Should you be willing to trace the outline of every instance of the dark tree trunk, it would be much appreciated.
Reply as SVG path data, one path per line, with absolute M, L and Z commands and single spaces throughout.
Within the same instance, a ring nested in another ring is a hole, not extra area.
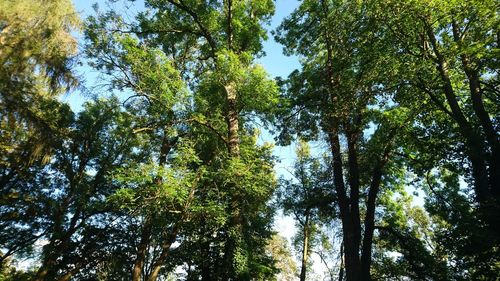
M 160 255 L 154 263 L 152 267 L 152 271 L 147 279 L 147 281 L 156 281 L 160 272 L 161 268 L 165 262 L 170 252 L 170 248 L 171 246 L 175 241 L 180 228 L 179 223 L 176 223 L 167 238 L 165 242 L 162 246 L 162 251 Z
M 356 131 L 356 128 L 351 128 L 351 126 L 346 126 L 348 157 L 348 174 L 350 194 L 350 214 L 352 222 L 352 251 L 356 253 L 358 257 L 355 259 L 359 261 L 359 251 L 361 240 L 361 224 L 359 206 L 360 179 L 360 174 L 358 162 L 358 138 L 359 136 Z
M 308 258 L 308 254 L 309 248 L 308 250 L 309 226 L 309 217 L 310 216 L 306 215 L 305 224 L 304 222 L 303 231 L 303 239 L 302 244 L 303 242 L 302 255 L 301 264 L 300 281 L 305 281 L 306 279 L 307 266 Z
M 483 101 L 483 90 L 481 86 L 481 80 L 478 67 L 473 65 L 471 61 L 473 58 L 465 54 L 461 54 L 460 57 L 462 65 L 462 68 L 467 77 L 469 83 L 469 87 L 472 104 L 472 108 L 479 121 L 480 124 L 486 138 L 486 142 L 489 147 L 488 158 L 489 167 L 488 171 L 490 188 L 489 192 L 493 195 L 489 202 L 486 202 L 487 213 L 497 213 L 500 202 L 500 146 L 498 132 L 497 132 L 489 115 L 485 108 Z M 454 40 L 457 44 L 462 43 L 462 39 L 457 22 L 453 19 L 452 24 L 452 28 Z M 500 224 L 497 217 L 497 221 L 492 222 L 496 227 L 497 231 Z M 493 210 L 489 208 L 494 207 Z
M 343 281 L 344 273 L 344 266 L 345 268 L 344 261 L 344 243 L 343 240 L 340 246 L 340 257 L 341 261 L 339 271 L 338 281 Z
M 35 281 L 42 281 L 54 279 L 54 274 L 53 270 L 54 268 L 57 264 L 56 259 L 52 257 L 50 257 L 45 260 L 44 261 L 41 267 L 37 272 L 36 276 Z
M 375 224 L 375 216 L 376 200 L 379 191 L 383 173 L 383 169 L 388 159 L 389 149 L 387 149 L 382 157 L 383 157 L 377 164 L 374 169 L 368 195 L 368 199 L 366 203 L 366 214 L 364 222 L 364 234 L 362 247 L 361 252 L 361 280 L 371 280 L 370 269 L 371 268 L 373 239 Z
M 462 67 L 468 79 L 473 111 L 477 117 L 483 130 L 485 138 L 483 138 L 479 128 L 474 129 L 473 125 L 466 118 L 457 100 L 448 71 L 448 65 L 446 60 L 440 50 L 440 46 L 430 25 L 426 23 L 426 32 L 429 38 L 431 45 L 436 56 L 436 65 L 440 75 L 446 100 L 450 108 L 452 117 L 459 127 L 459 131 L 465 141 L 466 147 L 466 154 L 471 164 L 472 172 L 472 177 L 474 180 L 474 190 L 476 194 L 476 202 L 478 202 L 483 217 L 492 231 L 500 234 L 499 219 L 495 214 L 498 213 L 500 198 L 500 156 L 498 135 L 493 126 L 490 118 L 484 107 L 482 100 L 482 92 L 478 72 L 472 68 L 468 56 L 461 55 Z M 455 40 L 459 40 L 456 23 L 452 23 L 452 27 Z M 488 143 L 489 149 L 485 147 Z
M 355 221 L 352 217 L 350 205 L 350 201 L 347 196 L 343 176 L 342 158 L 341 154 L 339 137 L 338 133 L 338 126 L 335 126 L 335 122 L 333 122 L 333 129 L 329 133 L 329 138 L 333 161 L 334 184 L 337 195 L 340 211 L 340 215 L 342 223 L 343 235 L 344 239 L 343 242 L 344 246 L 345 264 L 346 277 L 348 281 L 357 281 L 360 270 L 360 261 L 359 252 L 360 238 L 358 234 L 360 225 L 355 226 Z
M 145 261 L 146 253 L 150 240 L 152 228 L 152 223 L 149 217 L 145 221 L 143 227 L 141 235 L 141 239 L 137 251 L 137 256 L 135 260 L 133 269 L 132 274 L 132 281 L 140 281 Z

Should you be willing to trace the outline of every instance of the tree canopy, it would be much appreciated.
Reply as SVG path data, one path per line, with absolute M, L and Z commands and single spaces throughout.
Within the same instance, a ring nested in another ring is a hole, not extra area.
M 329 280 L 496 280 L 500 274 L 500 77 L 500 2 L 493 0 L 357 0 L 301 0 L 273 31 L 269 27 L 276 9 L 274 0 L 143 0 L 139 10 L 129 9 L 135 0 L 114 1 L 103 9 L 96 4 L 87 18 L 80 18 L 71 0 L 25 1 L 0 0 L 0 280 L 66 281 L 71 280 L 317 280 L 321 276 Z M 257 59 L 265 57 L 264 46 L 270 39 L 282 44 L 284 54 L 298 57 L 300 69 L 289 69 L 288 77 L 273 77 Z M 285 172 L 276 172 L 278 160 L 274 145 L 296 147 L 293 166 Z M 274 226 L 279 213 L 294 220 L 295 233 L 277 233 Z M 80 111 L 63 101 L 62 96 L 83 93 Z M 100 75 L 98 81 L 90 82 L 79 71 L 82 67 Z

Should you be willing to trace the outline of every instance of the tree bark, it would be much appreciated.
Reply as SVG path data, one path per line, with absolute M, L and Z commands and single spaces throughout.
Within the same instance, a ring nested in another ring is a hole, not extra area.
M 485 108 L 483 101 L 483 90 L 481 86 L 480 74 L 478 69 L 471 64 L 471 56 L 464 54 L 460 54 L 462 68 L 468 79 L 470 93 L 472 104 L 472 108 L 479 121 L 481 126 L 483 129 L 486 140 L 490 148 L 489 167 L 489 177 L 490 191 L 495 202 L 488 203 L 488 205 L 496 205 L 500 203 L 500 148 L 498 132 L 497 132 L 489 115 Z M 458 44 L 462 44 L 462 39 L 457 22 L 452 19 L 452 29 L 454 41 Z M 494 225 L 499 225 L 498 220 Z M 498 210 L 491 210 L 494 212 Z
M 234 83 L 230 83 L 224 86 L 226 92 L 227 98 L 227 115 L 226 117 L 228 129 L 228 148 L 230 155 L 234 157 L 238 157 L 239 155 L 239 113 L 237 107 L 237 95 L 236 86 Z
M 307 266 L 308 256 L 308 248 L 309 228 L 309 215 L 306 215 L 305 222 L 303 228 L 303 240 L 302 257 L 301 264 L 300 281 L 305 281 L 306 279 Z
M 340 262 L 339 272 L 338 281 L 343 281 L 344 273 L 344 243 L 343 240 L 340 246 L 340 254 L 341 264 Z
M 352 219 L 353 235 L 353 245 L 354 249 L 359 249 L 361 241 L 361 224 L 359 207 L 360 175 L 358 160 L 358 146 L 357 146 L 359 135 L 356 131 L 357 129 L 350 126 L 346 126 L 347 131 L 348 157 L 349 176 L 350 200 L 350 211 Z
M 383 173 L 383 168 L 387 162 L 388 158 L 388 154 L 389 150 L 386 150 L 381 160 L 380 159 L 374 169 L 372 179 L 369 190 L 368 199 L 366 203 L 367 209 L 365 218 L 364 223 L 364 234 L 362 247 L 361 262 L 361 280 L 365 280 L 367 281 L 371 280 L 370 270 L 371 266 L 372 257 L 372 249 L 373 239 L 375 224 L 375 218 L 376 200 L 379 191 Z
M 343 241 L 344 246 L 345 264 L 346 277 L 348 281 L 357 281 L 359 272 L 360 271 L 359 246 L 360 242 L 357 228 L 361 226 L 355 226 L 350 209 L 350 204 L 346 192 L 343 176 L 342 157 L 341 157 L 339 137 L 337 132 L 338 127 L 329 133 L 329 139 L 332 152 L 333 161 L 334 185 L 337 195 L 339 206 L 344 240 Z
M 144 223 L 141 235 L 141 239 L 137 251 L 137 256 L 135 260 L 133 269 L 132 274 L 132 281 L 140 281 L 145 261 L 146 253 L 150 240 L 152 228 L 151 218 L 147 217 Z
M 42 265 L 40 269 L 37 272 L 36 276 L 35 281 L 44 281 L 48 279 L 48 278 L 52 279 L 53 278 L 51 268 L 53 268 L 55 267 L 57 263 L 56 260 L 51 257 L 51 258 L 45 260 Z
M 225 261 L 227 269 L 228 279 L 231 275 L 236 278 L 237 273 L 236 269 L 238 265 L 234 266 L 236 252 L 241 243 L 241 238 L 243 234 L 243 224 L 241 216 L 240 195 L 236 191 L 231 196 L 231 219 L 228 226 L 229 230 L 225 253 Z M 228 129 L 228 149 L 230 157 L 235 158 L 239 158 L 240 153 L 239 126 L 239 113 L 237 107 L 237 92 L 235 83 L 231 82 L 224 86 L 227 97 L 227 115 L 226 117 Z
M 179 223 L 176 223 L 171 231 L 169 236 L 166 241 L 162 246 L 162 251 L 160 255 L 153 265 L 151 273 L 147 279 L 147 281 L 156 281 L 160 272 L 162 266 L 165 262 L 170 252 L 170 248 L 173 243 L 175 241 L 180 228 Z

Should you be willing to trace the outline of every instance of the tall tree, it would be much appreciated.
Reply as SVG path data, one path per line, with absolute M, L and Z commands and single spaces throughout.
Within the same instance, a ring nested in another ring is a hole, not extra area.
M 310 148 L 307 142 L 301 141 L 296 150 L 297 158 L 291 180 L 283 180 L 281 189 L 278 193 L 278 201 L 282 208 L 285 214 L 291 214 L 297 222 L 298 230 L 296 237 L 297 242 L 301 256 L 300 280 L 305 281 L 307 272 L 310 266 L 309 258 L 314 249 L 316 242 L 319 238 L 318 228 L 321 224 L 319 213 L 322 205 L 330 204 L 332 200 L 330 193 L 330 178 L 325 172 L 319 160 L 314 158 L 311 154 Z
M 79 20 L 71 1 L 1 1 L 0 6 L 0 209 L 1 216 L 0 229 L 0 247 L 7 252 L 1 254 L 0 265 L 14 254 L 21 254 L 29 250 L 34 242 L 46 233 L 38 232 L 40 226 L 36 221 L 34 210 L 37 202 L 33 202 L 25 191 L 28 185 L 31 193 L 33 186 L 33 181 L 50 161 L 56 148 L 61 145 L 62 139 L 67 139 L 73 116 L 68 105 L 62 103 L 57 100 L 60 94 L 66 92 L 69 87 L 75 86 L 76 81 L 70 69 L 72 58 L 76 50 L 76 40 L 71 33 L 79 28 Z
M 0 5 L 0 129 L 2 133 L 0 138 L 1 164 L 6 165 L 22 165 L 19 163 L 15 164 L 8 157 L 15 157 L 17 149 L 23 146 L 23 142 L 28 138 L 32 148 L 29 153 L 32 161 L 50 153 L 45 145 L 63 132 L 58 132 L 58 125 L 67 124 L 66 115 L 68 108 L 57 102 L 56 97 L 66 91 L 67 87 L 73 86 L 77 83 L 70 69 L 71 59 L 76 53 L 76 41 L 71 32 L 77 30 L 79 26 L 79 19 L 71 2 L 66 0 L 56 0 L 52 1 L 2 1 Z
M 391 31 L 393 42 L 400 48 L 392 55 L 405 66 L 402 70 L 401 79 L 410 84 L 420 93 L 419 98 L 429 100 L 434 106 L 434 110 L 442 113 L 451 126 L 451 133 L 459 136 L 453 144 L 458 143 L 460 152 L 464 155 L 469 167 L 464 172 L 474 187 L 475 199 L 480 208 L 481 220 L 498 236 L 500 223 L 499 218 L 500 198 L 499 185 L 500 165 L 498 119 L 498 53 L 500 49 L 498 27 L 500 20 L 498 15 L 499 5 L 498 1 L 429 1 L 422 2 L 406 1 L 395 2 L 388 1 L 382 4 L 388 12 L 384 17 L 388 27 Z
M 170 55 L 186 54 L 196 67 L 189 72 L 195 80 L 193 85 L 197 110 L 203 114 L 203 123 L 212 127 L 227 150 L 227 168 L 239 167 L 250 159 L 242 157 L 241 149 L 244 114 L 254 112 L 260 114 L 269 111 L 276 100 L 277 88 L 262 68 L 254 62 L 254 58 L 261 53 L 261 41 L 266 38 L 266 33 L 262 26 L 270 17 L 274 11 L 273 2 L 268 0 L 256 1 L 173 1 L 146 1 L 147 6 L 153 10 L 163 12 L 151 16 L 143 15 L 140 19 L 139 32 L 161 47 Z M 224 256 L 226 272 L 224 278 L 245 279 L 248 273 L 250 244 L 244 239 L 243 234 L 249 222 L 245 218 L 245 189 L 238 186 L 237 181 L 230 180 L 236 175 L 232 175 L 225 184 L 230 191 L 230 204 L 227 208 L 231 215 L 227 225 L 227 240 L 225 244 Z M 174 46 L 170 45 L 170 40 L 176 40 Z M 222 120 L 226 123 L 223 127 Z
M 120 173 L 124 175 L 117 175 L 123 187 L 111 199 L 122 203 L 117 206 L 126 210 L 131 210 L 129 215 L 141 221 L 140 234 L 138 238 L 136 255 L 132 270 L 132 280 L 156 280 L 170 253 L 171 246 L 177 239 L 183 223 L 190 217 L 189 209 L 193 203 L 194 195 L 203 168 L 198 165 L 197 158 L 189 148 L 188 133 L 184 123 L 189 114 L 188 100 L 189 94 L 179 72 L 174 67 L 173 63 L 158 49 L 147 46 L 131 35 L 118 35 L 108 31 L 123 28 L 122 18 L 112 11 L 89 19 L 86 33 L 88 41 L 87 54 L 92 60 L 92 65 L 110 75 L 112 88 L 133 91 L 125 101 L 126 108 L 136 117 L 133 130 L 134 134 L 142 135 L 150 141 L 137 148 L 144 153 L 151 153 L 146 162 L 136 162 Z M 150 255 L 147 250 L 151 247 L 160 247 L 158 256 Z M 197 172 L 193 172 L 196 166 Z M 136 198 L 130 202 L 130 198 Z
M 262 116 L 270 110 L 276 101 L 277 87 L 261 67 L 254 62 L 254 57 L 260 53 L 261 41 L 265 36 L 265 31 L 261 26 L 273 12 L 273 1 L 241 1 L 207 2 L 185 1 L 145 1 L 149 11 L 138 15 L 138 24 L 132 24 L 132 30 L 125 25 L 115 25 L 122 21 L 115 13 L 109 13 L 89 26 L 89 38 L 108 33 L 110 38 L 115 38 L 119 33 L 136 34 L 140 40 L 139 45 L 146 49 L 157 45 L 159 53 L 154 56 L 164 56 L 172 61 L 172 66 L 180 73 L 178 78 L 190 86 L 192 108 L 190 113 L 171 119 L 168 114 L 178 115 L 179 107 L 170 108 L 159 103 L 158 114 L 165 115 L 167 119 L 152 120 L 145 130 L 154 129 L 156 125 L 173 123 L 175 127 L 185 129 L 195 145 L 198 155 L 205 165 L 210 165 L 208 172 L 212 179 L 201 180 L 209 196 L 203 195 L 201 200 L 208 200 L 207 205 L 212 206 L 210 201 L 217 200 L 230 215 L 222 227 L 208 228 L 219 233 L 215 238 L 222 241 L 224 255 L 222 265 L 219 258 L 213 261 L 222 278 L 248 278 L 253 274 L 260 274 L 251 267 L 267 263 L 254 258 L 265 255 L 263 238 L 270 236 L 270 209 L 265 206 L 275 184 L 272 175 L 257 179 L 262 173 L 270 175 L 269 147 L 257 148 L 254 133 L 250 126 L 244 127 L 242 122 L 251 118 L 250 114 L 256 113 Z M 142 62 L 137 56 L 131 59 L 109 58 L 118 51 L 129 57 L 134 50 L 96 40 L 89 50 L 98 49 L 97 58 L 108 60 L 97 66 L 111 73 L 132 71 L 131 75 L 121 75 L 116 81 L 118 87 L 128 87 L 147 100 L 156 95 L 147 92 L 163 74 L 159 72 L 139 84 L 126 82 L 144 76 L 150 66 L 140 66 Z M 138 250 L 134 273 L 134 281 L 139 279 L 144 262 L 145 250 L 151 235 L 148 227 L 142 227 L 145 242 Z M 253 205 L 246 202 L 250 198 L 255 198 Z M 172 80 L 167 78 L 164 82 L 167 87 Z M 224 197 L 220 198 L 221 186 L 224 190 Z M 157 94 L 161 96 L 164 89 L 158 89 Z M 146 220 L 144 226 L 154 224 Z M 220 249 L 207 249 L 217 253 Z M 252 233 L 262 233 L 261 237 Z M 204 235 L 212 238 L 212 233 Z
M 285 45 L 287 53 L 300 55 L 304 57 L 302 69 L 291 74 L 287 86 L 287 108 L 293 110 L 293 115 L 284 117 L 282 136 L 286 139 L 288 134 L 296 132 L 310 137 L 323 136 L 327 141 L 331 150 L 334 187 L 343 228 L 345 264 L 347 280 L 369 280 L 375 220 L 375 212 L 379 191 L 387 180 L 393 176 L 389 171 L 396 159 L 393 155 L 397 135 L 404 131 L 404 127 L 413 114 L 410 110 L 400 106 L 394 98 L 394 93 L 401 91 L 388 80 L 393 73 L 386 52 L 392 47 L 383 40 L 384 32 L 379 29 L 380 24 L 373 15 L 377 13 L 368 1 L 306 1 L 286 19 L 278 29 L 277 39 Z M 365 205 L 359 204 L 364 197 Z

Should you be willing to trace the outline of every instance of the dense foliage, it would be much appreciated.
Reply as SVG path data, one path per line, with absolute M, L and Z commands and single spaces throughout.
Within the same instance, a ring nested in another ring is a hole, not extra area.
M 136 14 L 111 7 L 135 5 L 133 0 L 115 1 L 103 11 L 97 4 L 89 17 L 81 21 L 70 0 L 0 0 L 0 280 L 149 280 L 315 280 L 321 277 L 338 280 L 498 280 L 500 273 L 500 77 L 500 2 L 493 0 L 302 0 L 272 33 L 287 55 L 298 56 L 301 66 L 287 77 L 272 78 L 256 60 L 264 55 L 263 46 L 275 8 L 273 0 L 144 0 Z M 277 161 L 270 143 L 260 141 L 262 131 L 274 132 L 278 145 L 297 144 L 293 168 L 278 179 L 273 170 Z M 294 219 L 296 232 L 291 242 L 272 229 L 278 212 Z M 89 93 L 80 111 L 76 112 L 60 98 L 65 93 L 76 95 L 75 90 Z M 101 74 L 97 85 L 82 86 L 85 78 L 76 76 L 76 63 Z M 326 272 L 314 272 L 321 263 Z

